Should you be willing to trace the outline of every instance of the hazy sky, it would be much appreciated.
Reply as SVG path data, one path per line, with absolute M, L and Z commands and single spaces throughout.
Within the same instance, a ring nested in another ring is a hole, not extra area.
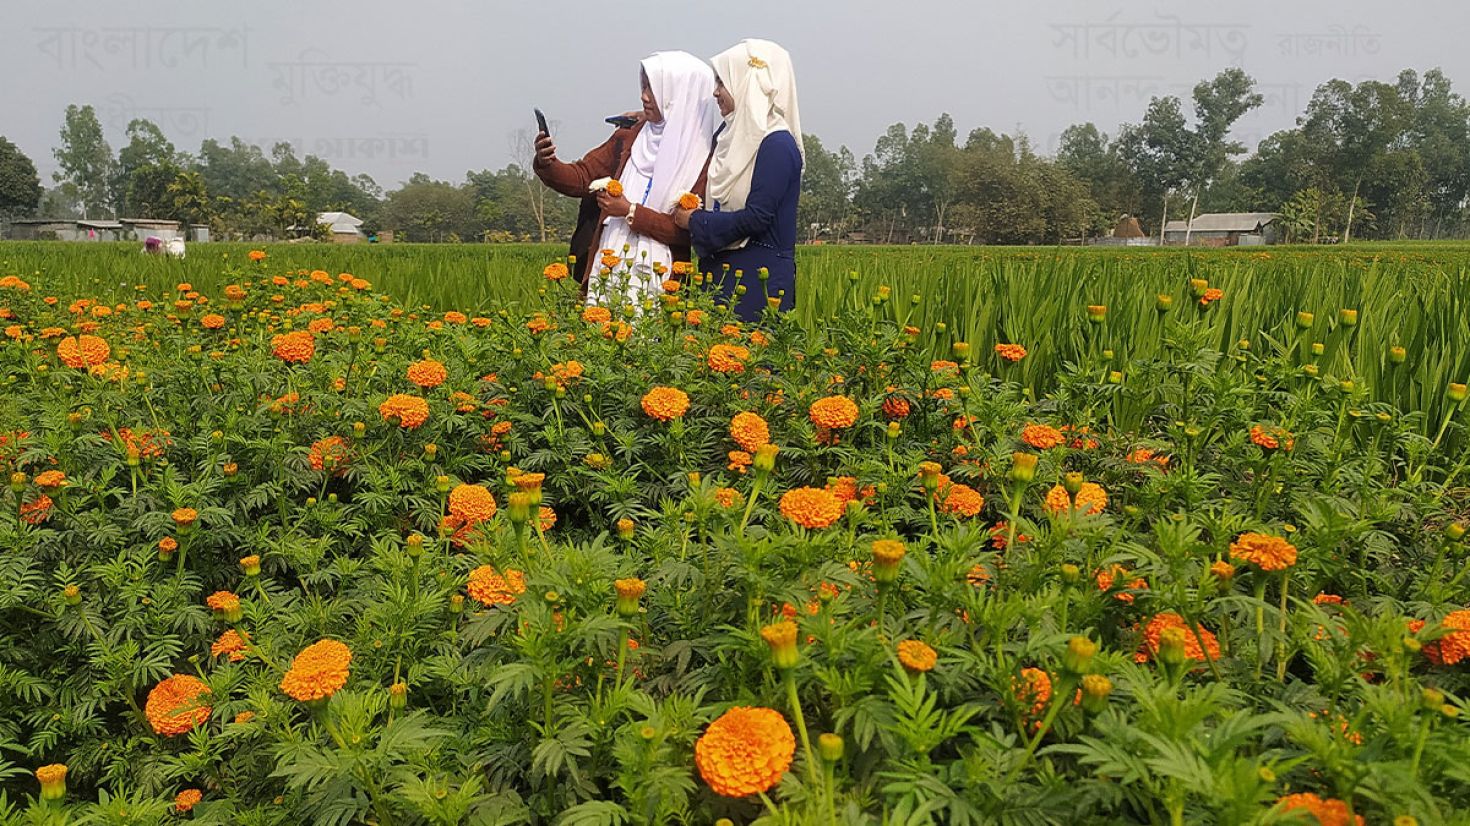
M 1268 102 L 1238 125 L 1237 138 L 1249 144 L 1292 123 L 1319 83 L 1331 77 L 1392 79 L 1401 68 L 1443 68 L 1462 94 L 1470 91 L 1470 5 L 1463 0 L 1236 0 L 1230 3 L 1067 0 L 1000 3 L 989 0 L 778 0 L 643 2 L 360 0 L 327 3 L 316 0 L 0 0 L 0 131 L 33 158 L 48 186 L 55 164 L 51 154 L 67 103 L 94 104 L 115 150 L 131 117 L 152 118 L 183 150 L 196 151 L 203 138 L 235 135 L 267 146 L 283 139 L 352 173 L 367 172 L 389 189 L 418 169 L 457 182 L 469 170 L 508 164 L 514 131 L 533 125 L 532 106 L 540 106 L 552 121 L 563 157 L 578 155 L 606 137 L 603 116 L 637 107 L 637 60 L 653 50 L 681 48 L 706 58 L 744 37 L 767 37 L 787 47 L 795 60 L 804 129 L 862 156 L 890 123 L 930 121 L 943 110 L 952 113 L 962 136 L 976 126 L 1027 133 L 1045 151 L 1070 123 L 1091 120 L 1111 133 L 1118 123 L 1139 119 L 1151 95 L 1180 94 L 1229 65 L 1240 65 L 1255 78 Z

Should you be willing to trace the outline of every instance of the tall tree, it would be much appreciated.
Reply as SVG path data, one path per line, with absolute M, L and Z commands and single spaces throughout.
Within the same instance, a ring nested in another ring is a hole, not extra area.
M 1396 86 L 1376 81 L 1365 81 L 1355 86 L 1338 78 L 1318 87 L 1309 103 L 1301 128 L 1318 161 L 1349 195 L 1343 235 L 1344 243 L 1351 240 L 1358 198 L 1365 176 L 1383 156 L 1404 130 L 1408 112 Z
M 148 217 L 158 214 L 165 200 L 167 185 L 186 162 L 156 124 L 146 119 L 134 119 L 127 125 L 126 134 L 128 142 L 118 153 L 113 184 L 113 198 L 120 213 Z
M 851 201 L 856 165 L 853 155 L 845 146 L 834 152 L 828 151 L 816 135 L 806 134 L 802 137 L 805 153 L 805 165 L 802 172 L 801 195 L 798 207 L 798 225 L 813 241 L 821 235 L 839 236 L 846 230 L 851 212 Z
M 60 168 L 53 176 L 55 181 L 71 186 L 82 206 L 84 218 L 104 214 L 109 211 L 114 162 L 111 149 L 106 140 L 94 108 L 90 105 L 79 107 L 74 104 L 67 107 L 60 133 L 60 145 L 52 151 Z
M 43 192 L 34 163 L 16 145 L 0 135 L 0 220 L 31 216 L 40 205 Z

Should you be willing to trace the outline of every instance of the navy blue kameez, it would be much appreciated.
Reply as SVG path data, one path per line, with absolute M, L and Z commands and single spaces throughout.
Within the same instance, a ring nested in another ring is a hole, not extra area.
M 723 212 L 716 201 L 709 210 L 692 213 L 689 220 L 690 239 L 698 255 L 700 271 L 709 276 L 723 303 L 731 303 L 738 274 L 747 291 L 735 304 L 736 315 L 745 322 L 758 321 L 766 305 L 766 298 L 780 296 L 780 311 L 787 312 L 794 308 L 796 294 L 795 250 L 802 157 L 792 133 L 781 129 L 766 136 L 757 152 L 749 195 L 743 209 Z M 744 247 L 730 251 L 723 248 L 742 239 L 749 239 Z M 770 276 L 763 286 L 757 274 L 764 267 Z

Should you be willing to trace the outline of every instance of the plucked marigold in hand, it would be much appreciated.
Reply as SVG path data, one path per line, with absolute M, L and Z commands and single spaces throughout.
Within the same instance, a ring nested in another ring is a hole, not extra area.
M 1075 498 L 1075 506 L 1082 514 L 1093 515 L 1101 513 L 1109 502 L 1106 491 L 1097 483 L 1087 482 L 1081 486 Z M 1046 494 L 1045 507 L 1048 512 L 1055 515 L 1067 512 L 1072 506 L 1072 500 L 1063 485 L 1056 485 Z
M 400 393 L 390 396 L 378 406 L 379 412 L 383 419 L 390 422 L 396 421 L 402 429 L 414 429 L 427 422 L 429 412 L 427 400 L 413 395 Z
M 501 604 L 507 605 L 515 602 L 516 596 L 525 592 L 524 576 L 519 570 L 507 569 L 503 575 L 490 565 L 482 565 L 471 571 L 466 588 L 468 595 L 485 606 Z
M 819 529 L 828 527 L 840 519 L 845 510 L 844 505 L 830 492 L 822 488 L 801 487 L 787 491 L 779 500 L 779 509 L 783 516 L 802 527 L 810 529 Z
M 702 202 L 699 196 L 693 193 L 685 192 L 679 198 L 677 204 L 680 209 L 692 211 L 700 208 Z M 682 262 L 675 262 L 677 264 Z
M 909 639 L 897 643 L 897 652 L 898 658 L 903 667 L 911 673 L 921 673 L 931 671 L 937 663 L 937 654 L 934 649 L 922 641 Z
M 147 719 L 155 732 L 166 736 L 186 733 L 209 718 L 212 708 L 203 699 L 210 693 L 208 686 L 201 680 L 191 675 L 175 674 L 158 683 L 149 693 L 144 710 Z
M 1284 796 L 1278 800 L 1277 805 L 1281 812 L 1298 811 L 1305 811 L 1311 814 L 1320 826 L 1365 826 L 1365 819 L 1360 815 L 1353 815 L 1350 819 L 1347 805 L 1344 801 L 1332 798 L 1322 798 L 1314 793 L 1298 793 Z
M 819 428 L 834 429 L 848 428 L 857 422 L 859 411 L 857 404 L 851 399 L 844 396 L 828 396 L 813 402 L 809 408 L 809 420 Z
M 447 370 L 444 364 L 434 359 L 424 359 L 411 364 L 407 369 L 407 378 L 412 382 L 422 388 L 432 388 L 443 384 L 448 378 Z
M 649 416 L 660 421 L 667 422 L 681 417 L 687 412 L 690 402 L 688 395 L 678 388 L 660 386 L 652 389 L 642 397 L 641 404 L 643 411 Z
M 295 700 L 306 702 L 327 698 L 346 685 L 353 655 L 349 647 L 338 640 L 323 639 L 303 649 L 294 659 L 290 667 L 280 682 L 280 689 Z
M 695 762 L 702 778 L 714 792 L 726 797 L 738 798 L 766 791 L 778 783 L 783 774 L 789 769 L 795 749 L 795 738 L 785 719 L 773 709 L 757 707 L 734 707 L 712 722 L 695 744 Z
M 1049 449 L 1065 443 L 1065 437 L 1057 428 L 1042 424 L 1031 424 L 1022 429 L 1021 440 L 1025 443 L 1037 449 Z
M 768 423 L 764 418 L 753 412 L 745 411 L 736 414 L 732 419 L 730 425 L 730 436 L 746 452 L 753 453 L 762 446 L 770 442 L 770 435 Z
M 613 197 L 622 197 L 624 193 L 624 187 L 620 180 L 616 179 L 612 179 L 607 183 L 606 190 L 609 195 Z
M 497 503 L 492 493 L 484 485 L 460 484 L 450 492 L 448 500 L 448 513 L 463 525 L 472 526 L 493 518 L 497 511 Z
M 1297 549 L 1283 538 L 1265 534 L 1247 532 L 1241 535 L 1230 547 L 1230 555 L 1232 559 L 1257 565 L 1262 571 L 1281 571 L 1293 566 L 1297 560 Z
M 1160 636 L 1167 629 L 1181 629 L 1184 633 L 1184 652 L 1187 659 L 1194 661 L 1204 661 L 1207 655 L 1210 660 L 1219 660 L 1220 650 L 1216 637 L 1201 625 L 1198 629 L 1199 639 L 1195 635 L 1194 630 L 1178 613 L 1166 612 L 1155 615 L 1142 630 L 1141 650 L 1134 655 L 1135 662 L 1142 663 L 1148 661 L 1157 655 L 1160 647 Z M 1202 638 L 1205 648 L 1201 649 L 1200 642 Z
M 287 363 L 305 363 L 310 361 L 315 352 L 315 338 L 311 332 L 302 330 L 272 336 L 272 351 L 276 357 Z
M 59 341 L 56 350 L 58 358 L 69 368 L 87 368 L 105 363 L 111 354 L 110 347 L 106 341 L 94 335 L 82 335 L 78 337 L 69 336 Z

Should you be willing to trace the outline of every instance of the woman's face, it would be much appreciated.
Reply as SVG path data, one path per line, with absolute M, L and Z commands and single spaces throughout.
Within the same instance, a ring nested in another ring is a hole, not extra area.
M 659 123 L 663 121 L 664 117 L 653 94 L 646 72 L 640 71 L 641 91 L 641 99 L 645 121 L 652 123 Z
M 732 95 L 723 83 L 722 79 L 717 77 L 717 80 L 713 95 L 716 101 L 722 117 L 728 117 L 735 109 L 735 103 Z

